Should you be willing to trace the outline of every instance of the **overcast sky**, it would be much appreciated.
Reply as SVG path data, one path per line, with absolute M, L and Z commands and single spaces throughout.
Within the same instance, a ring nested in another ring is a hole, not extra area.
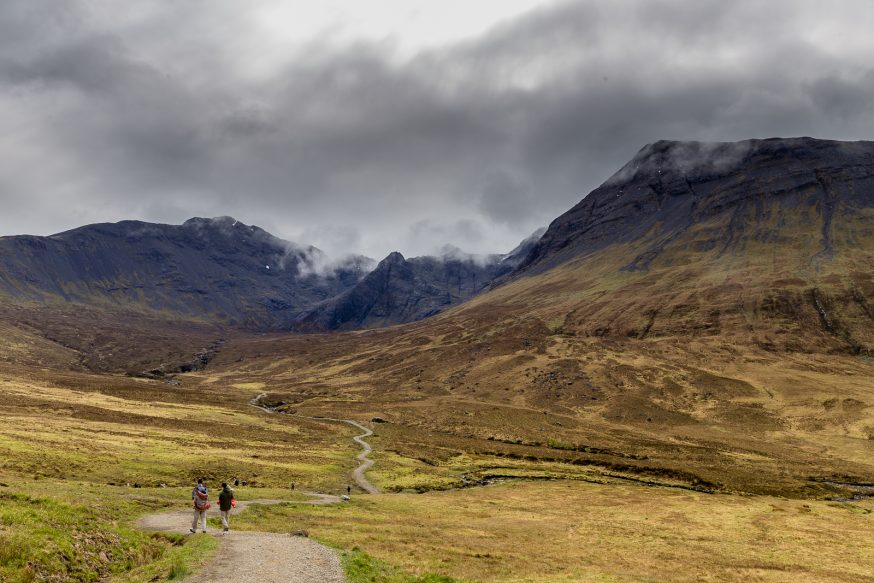
M 313 244 L 333 254 L 360 252 L 379 258 L 396 249 L 409 256 L 430 253 L 449 242 L 469 252 L 503 252 L 572 206 L 626 162 L 642 145 L 660 139 L 737 140 L 742 138 L 803 135 L 849 140 L 874 138 L 874 4 L 871 0 L 815 1 L 672 0 L 545 2 L 526 0 L 292 2 L 221 0 L 128 1 L 110 0 L 2 0 L 0 14 L 0 234 L 49 234 L 87 223 L 128 219 L 180 223 L 190 217 L 229 215 L 296 242 Z

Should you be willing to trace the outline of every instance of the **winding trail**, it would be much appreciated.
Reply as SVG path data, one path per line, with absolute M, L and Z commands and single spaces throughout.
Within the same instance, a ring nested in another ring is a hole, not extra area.
M 344 583 L 345 578 L 339 557 L 336 552 L 304 536 L 248 531 L 233 531 L 233 515 L 231 521 L 232 530 L 228 534 L 208 526 L 207 533 L 221 537 L 222 543 L 216 557 L 194 576 L 185 580 L 190 583 L 217 583 L 231 581 L 238 583 Z M 295 415 L 276 410 L 261 403 L 267 393 L 262 393 L 251 400 L 249 404 L 267 412 L 315 420 L 341 422 L 354 426 L 364 432 L 352 438 L 363 450 L 355 457 L 360 463 L 352 473 L 353 480 L 367 494 L 379 494 L 379 490 L 367 480 L 365 473 L 375 462 L 368 457 L 373 447 L 364 439 L 374 434 L 372 430 L 353 420 Z M 158 513 L 144 516 L 137 522 L 140 529 L 188 534 L 194 512 L 190 509 Z M 344 499 L 334 495 L 304 492 L 316 499 L 297 503 L 316 505 L 340 504 Z M 249 505 L 272 505 L 284 503 L 280 500 L 254 500 L 247 502 L 239 502 L 234 514 L 242 513 Z M 213 509 L 208 515 L 214 516 L 219 513 Z
M 339 557 L 334 551 L 305 537 L 263 532 L 231 531 L 226 533 L 208 526 L 207 533 L 221 537 L 222 543 L 216 557 L 194 576 L 186 579 L 187 583 L 224 583 L 228 581 L 239 583 L 344 583 L 345 579 Z M 143 516 L 137 525 L 142 529 L 187 534 L 193 517 L 193 510 L 188 509 Z M 341 503 L 341 497 L 323 494 L 310 494 L 318 499 L 299 503 L 317 505 Z M 230 520 L 233 528 L 233 515 L 243 511 L 250 505 L 271 505 L 285 502 L 276 500 L 255 500 L 248 502 L 239 502 Z M 216 516 L 218 512 L 210 509 L 207 515 Z
M 368 442 L 364 441 L 365 438 L 373 435 L 373 431 L 368 428 L 350 420 L 346 420 L 346 422 L 361 429 L 364 433 L 358 436 L 353 437 L 353 440 L 362 446 L 363 451 L 355 458 L 362 463 L 353 471 L 353 478 L 357 484 L 369 494 L 380 494 L 379 490 L 371 483 L 366 479 L 365 472 L 376 462 L 368 457 L 372 450 L 372 448 Z
M 351 425 L 363 431 L 363 433 L 352 438 L 364 450 L 354 458 L 360 462 L 359 466 L 353 471 L 352 476 L 357 486 L 369 494 L 380 494 L 379 489 L 366 479 L 365 472 L 373 466 L 375 462 L 368 457 L 372 450 L 372 446 L 364 439 L 373 435 L 373 431 L 365 426 L 353 420 L 315 416 L 307 416 L 287 413 L 261 403 L 261 399 L 265 398 L 267 393 L 262 393 L 250 400 L 249 404 L 254 407 L 272 413 L 313 420 L 340 422 Z

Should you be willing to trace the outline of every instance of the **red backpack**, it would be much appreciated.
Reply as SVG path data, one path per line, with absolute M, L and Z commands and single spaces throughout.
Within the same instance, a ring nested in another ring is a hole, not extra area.
M 197 489 L 195 489 L 194 494 L 194 508 L 201 512 L 209 509 L 211 505 L 208 500 L 208 494 L 204 492 L 201 492 Z

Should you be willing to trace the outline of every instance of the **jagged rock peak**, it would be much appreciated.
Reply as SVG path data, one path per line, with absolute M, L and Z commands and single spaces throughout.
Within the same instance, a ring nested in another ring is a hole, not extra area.
M 405 263 L 406 259 L 400 252 L 394 251 L 381 261 L 379 265 L 393 265 Z

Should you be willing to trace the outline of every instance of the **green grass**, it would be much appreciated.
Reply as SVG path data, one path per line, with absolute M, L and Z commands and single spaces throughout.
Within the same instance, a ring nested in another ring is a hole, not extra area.
M 0 382 L 4 407 L 0 414 L 0 579 L 3 583 L 48 582 L 86 582 L 140 583 L 182 579 L 196 571 L 218 545 L 213 537 L 187 537 L 139 531 L 135 523 L 138 517 L 187 504 L 193 477 L 205 476 L 214 492 L 220 482 L 237 475 L 249 484 L 236 489 L 236 498 L 306 499 L 306 495 L 288 489 L 292 481 L 302 490 L 338 492 L 345 488 L 350 460 L 357 450 L 343 426 L 264 415 L 232 397 L 197 392 L 204 402 L 180 396 L 159 383 L 86 375 L 54 378 L 5 376 Z M 142 393 L 157 390 L 150 398 Z
M 114 500 L 107 496 L 94 497 L 95 492 L 84 489 L 80 492 L 76 485 L 56 484 L 59 496 L 32 495 L 5 490 L 0 493 L 0 580 L 10 583 L 29 583 L 35 581 L 102 581 L 108 577 L 140 572 L 148 573 L 148 578 L 121 578 L 117 581 L 145 581 L 169 575 L 173 570 L 187 569 L 196 556 L 208 554 L 215 542 L 193 540 L 190 544 L 180 537 L 158 533 L 145 533 L 127 524 L 142 505 L 134 501 Z M 150 505 L 162 505 L 160 499 L 153 499 Z
M 184 537 L 177 535 L 171 535 L 171 539 L 178 537 L 179 541 L 174 543 L 161 557 L 153 562 L 112 578 L 112 583 L 148 583 L 165 580 L 173 581 L 180 580 L 194 572 L 213 555 L 217 548 L 218 542 L 214 537 L 206 535 L 197 535 L 189 537 Z
M 179 559 L 172 563 L 170 571 L 168 577 L 169 581 L 182 579 L 191 573 L 190 569 L 186 562 L 180 559 Z
M 402 456 L 389 451 L 378 451 L 381 445 L 377 439 L 371 439 L 377 451 L 370 455 L 376 462 L 372 469 L 368 471 L 368 478 L 382 490 L 386 492 L 414 491 L 421 492 L 436 490 L 443 490 L 461 486 L 462 482 L 457 468 L 436 462 L 426 463 L 421 460 Z
M 461 583 L 461 580 L 438 574 L 412 575 L 399 568 L 365 553 L 356 547 L 349 551 L 341 551 L 341 560 L 348 583 Z

